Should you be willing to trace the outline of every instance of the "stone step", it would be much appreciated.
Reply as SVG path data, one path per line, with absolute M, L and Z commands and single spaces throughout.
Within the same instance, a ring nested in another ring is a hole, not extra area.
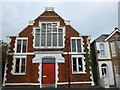
M 55 88 L 55 85 L 53 84 L 42 84 L 42 88 Z

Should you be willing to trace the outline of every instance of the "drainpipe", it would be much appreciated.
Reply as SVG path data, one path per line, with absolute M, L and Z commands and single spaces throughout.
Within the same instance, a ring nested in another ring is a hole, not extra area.
M 68 86 L 70 89 L 70 62 L 69 59 L 70 61 L 69 56 L 69 51 L 68 53 L 68 82 L 69 80 Z
M 69 47 L 67 47 L 67 53 L 68 57 L 68 87 L 70 88 L 71 87 L 70 82 L 70 63 L 69 59 L 70 61 L 69 51 Z M 69 45 L 69 39 L 66 39 L 67 46 Z

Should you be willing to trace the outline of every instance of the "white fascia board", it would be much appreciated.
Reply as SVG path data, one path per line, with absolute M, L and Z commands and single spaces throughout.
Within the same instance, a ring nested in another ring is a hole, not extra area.
M 117 29 L 111 33 L 105 40 L 106 41 L 111 37 L 117 32 L 119 32 L 120 34 L 120 30 Z

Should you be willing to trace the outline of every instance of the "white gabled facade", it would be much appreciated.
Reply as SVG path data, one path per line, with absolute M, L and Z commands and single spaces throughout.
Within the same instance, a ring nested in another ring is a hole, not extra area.
M 110 52 L 109 43 L 107 42 L 96 42 L 96 48 L 98 52 L 98 59 L 111 59 Z M 105 55 L 101 55 L 100 48 L 100 44 L 104 44 L 105 48 Z

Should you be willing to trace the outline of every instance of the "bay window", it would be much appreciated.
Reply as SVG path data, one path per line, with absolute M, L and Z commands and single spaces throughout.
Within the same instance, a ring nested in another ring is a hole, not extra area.
M 35 47 L 47 48 L 52 47 L 56 47 L 54 48 L 59 47 L 63 47 L 63 28 L 62 27 L 58 27 L 58 23 L 53 23 L 48 22 L 44 23 L 41 23 L 41 27 L 40 27 L 38 32 L 38 29 L 35 29 Z

